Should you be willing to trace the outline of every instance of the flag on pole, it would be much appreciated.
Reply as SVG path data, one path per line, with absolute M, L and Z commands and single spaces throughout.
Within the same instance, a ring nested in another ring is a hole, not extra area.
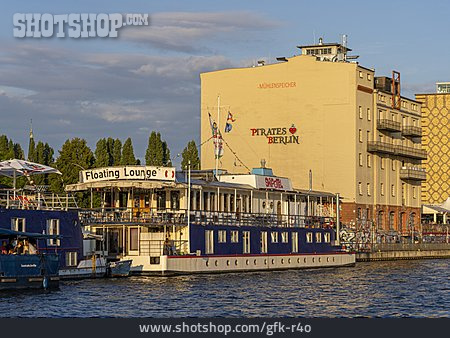
M 225 133 L 226 133 L 230 132 L 232 129 L 232 124 L 230 123 L 235 122 L 235 119 L 233 119 L 233 116 L 230 111 L 229 113 L 228 111 L 227 122 L 226 120 L 225 131 L 224 129 Z
M 212 118 L 211 114 L 209 112 L 208 114 L 211 127 L 213 140 L 214 148 L 214 153 L 216 158 L 219 158 L 223 156 L 223 142 L 222 137 L 220 131 L 219 131 L 216 123 Z

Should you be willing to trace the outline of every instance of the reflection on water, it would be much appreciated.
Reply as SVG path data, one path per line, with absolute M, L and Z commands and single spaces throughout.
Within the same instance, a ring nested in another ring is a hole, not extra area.
M 239 273 L 169 277 L 133 277 L 126 279 L 103 279 L 62 282 L 59 290 L 53 291 L 0 293 L 0 317 L 205 317 L 210 316 L 241 317 L 284 316 L 331 317 L 377 316 L 388 317 L 404 316 L 423 317 L 450 317 L 450 299 L 449 260 L 436 260 L 359 263 L 354 267 L 334 269 L 296 270 L 272 272 Z

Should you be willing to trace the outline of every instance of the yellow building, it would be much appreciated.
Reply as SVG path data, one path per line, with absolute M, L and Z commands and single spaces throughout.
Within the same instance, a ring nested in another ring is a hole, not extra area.
M 423 137 L 422 142 L 423 146 L 427 151 L 428 157 L 424 164 L 427 174 L 426 180 L 422 185 L 422 204 L 441 204 L 445 202 L 450 195 L 450 170 L 449 166 L 450 152 L 450 133 L 449 128 L 450 122 L 449 118 L 450 102 L 450 82 L 443 83 L 437 83 L 436 93 L 424 94 L 416 94 L 416 99 L 422 103 L 422 123 Z
M 288 58 L 278 58 L 279 62 L 265 65 L 262 61 L 255 67 L 222 70 L 201 74 L 201 141 L 206 143 L 202 146 L 202 168 L 212 168 L 216 167 L 213 141 L 206 142 L 212 136 L 211 121 L 216 122 L 225 140 L 223 155 L 220 159 L 218 167 L 236 173 L 248 172 L 248 168 L 259 167 L 262 159 L 277 175 L 289 177 L 295 188 L 339 192 L 344 199 L 341 214 L 343 221 L 351 226 L 370 226 L 374 224 L 381 230 L 393 230 L 408 233 L 411 224 L 418 224 L 420 215 L 420 183 L 424 178 L 424 173 L 420 168 L 420 161 L 426 157 L 420 145 L 420 104 L 416 101 L 399 96 L 399 81 L 380 77 L 375 84 L 374 70 L 363 67 L 355 62 L 348 62 L 353 58 L 347 55 L 348 49 L 345 45 L 337 43 L 327 44 L 321 42 L 312 46 L 301 46 L 301 55 Z M 231 124 L 232 130 L 225 133 L 224 128 L 227 122 Z M 313 183 L 310 188 L 310 175 Z

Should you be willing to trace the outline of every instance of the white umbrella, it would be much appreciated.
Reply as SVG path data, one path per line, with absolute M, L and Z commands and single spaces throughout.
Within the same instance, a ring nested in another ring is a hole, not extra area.
M 44 165 L 28 161 L 17 159 L 13 159 L 0 162 L 0 175 L 11 177 L 13 177 L 14 199 L 16 195 L 16 176 L 27 176 L 39 174 L 49 174 L 54 173 L 62 175 L 60 171 L 54 168 Z

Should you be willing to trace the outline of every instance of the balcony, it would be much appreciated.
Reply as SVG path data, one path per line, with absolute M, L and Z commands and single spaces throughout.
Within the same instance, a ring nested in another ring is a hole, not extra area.
M 386 119 L 378 119 L 377 122 L 377 128 L 380 130 L 384 130 L 396 132 L 400 132 L 402 131 L 401 124 L 398 122 L 392 120 Z
M 397 145 L 396 147 L 395 145 L 395 154 L 401 156 L 411 158 L 420 159 L 424 160 L 427 159 L 427 155 L 426 150 L 422 149 L 419 149 L 401 145 Z
M 368 141 L 367 146 L 367 151 L 369 152 L 380 153 L 393 154 L 395 153 L 395 149 L 393 144 L 377 141 Z
M 400 178 L 404 180 L 407 180 L 422 181 L 426 180 L 426 173 L 425 169 L 420 168 L 416 167 L 402 167 L 400 171 Z
M 422 130 L 420 127 L 414 126 L 403 126 L 402 130 L 402 134 L 405 136 L 420 137 L 422 136 Z

